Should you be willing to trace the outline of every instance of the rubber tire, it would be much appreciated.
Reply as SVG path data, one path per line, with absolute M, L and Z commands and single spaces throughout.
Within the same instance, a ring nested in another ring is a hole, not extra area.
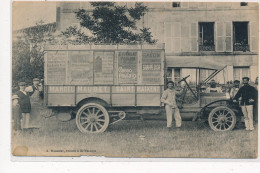
M 83 133 L 92 133 L 90 134 L 96 133 L 100 133 L 104 132 L 107 128 L 109 124 L 109 115 L 107 111 L 102 105 L 95 103 L 88 103 L 81 106 L 81 108 L 77 111 L 76 118 L 76 124 L 79 130 Z M 90 106 L 96 107 L 102 111 L 103 113 L 105 118 L 105 122 L 103 127 L 98 131 L 93 132 L 85 130 L 80 123 L 80 117 L 82 113 L 87 107 L 92 107 Z
M 212 130 L 216 131 L 217 132 L 223 132 L 230 131 L 235 127 L 236 123 L 236 116 L 234 112 L 234 111 L 229 108 L 225 106 L 221 106 L 214 108 L 210 113 L 208 118 L 208 122 Z M 233 119 L 234 119 L 233 124 L 230 124 L 232 125 L 228 128 L 230 129 L 222 130 L 216 129 L 212 122 L 212 118 L 216 111 L 223 110 L 221 109 L 225 109 L 229 111 Z

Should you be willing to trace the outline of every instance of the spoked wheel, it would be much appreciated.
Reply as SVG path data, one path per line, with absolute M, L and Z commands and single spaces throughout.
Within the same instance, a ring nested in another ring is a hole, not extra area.
M 83 133 L 99 133 L 103 132 L 107 129 L 109 122 L 109 115 L 106 109 L 102 106 L 98 104 L 94 103 L 90 103 L 82 106 L 78 111 L 76 117 L 76 123 L 79 130 Z
M 221 106 L 214 108 L 210 113 L 208 119 L 209 124 L 211 128 L 215 131 L 228 131 L 232 130 L 235 126 L 236 122 L 236 117 L 234 112 L 229 108 L 225 106 Z

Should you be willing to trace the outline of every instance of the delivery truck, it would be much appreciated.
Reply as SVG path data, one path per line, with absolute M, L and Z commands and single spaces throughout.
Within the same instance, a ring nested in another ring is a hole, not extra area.
M 61 114 L 65 113 L 76 114 L 76 123 L 79 130 L 84 133 L 97 133 L 104 132 L 107 128 L 109 124 L 115 123 L 125 118 L 127 114 L 133 114 L 158 113 L 163 105 L 160 100 L 165 84 L 165 53 L 164 44 L 145 45 L 96 45 L 45 45 L 44 70 L 44 82 L 45 103 L 48 107 Z

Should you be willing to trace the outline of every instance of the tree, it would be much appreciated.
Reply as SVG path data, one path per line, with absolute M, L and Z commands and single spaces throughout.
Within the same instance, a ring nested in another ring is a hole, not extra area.
M 79 19 L 81 27 L 87 29 L 91 34 L 87 35 L 82 30 L 75 27 L 70 27 L 66 29 L 67 30 L 61 33 L 66 37 L 68 42 L 75 44 L 94 43 L 100 44 L 101 43 L 108 43 L 112 44 L 125 43 L 131 44 L 142 43 L 154 43 L 157 41 L 153 39 L 149 28 L 142 27 L 138 30 L 137 23 L 141 18 L 149 9 L 141 3 L 135 3 L 135 7 L 128 8 L 125 6 L 119 6 L 112 2 L 91 2 L 91 6 L 95 7 L 93 11 L 89 12 L 84 9 L 80 9 L 75 12 L 77 19 Z
M 26 83 L 31 83 L 33 78 L 37 77 L 38 78 L 43 78 L 44 72 L 44 67 L 43 63 L 44 63 L 43 59 L 44 55 L 44 45 L 47 43 L 51 43 L 54 39 L 54 38 L 50 32 L 47 32 L 42 21 L 38 23 L 36 23 L 36 26 L 31 28 L 25 29 L 21 36 L 18 37 L 13 39 L 12 50 L 12 72 L 13 86 L 16 86 L 18 82 L 23 81 L 28 82 Z

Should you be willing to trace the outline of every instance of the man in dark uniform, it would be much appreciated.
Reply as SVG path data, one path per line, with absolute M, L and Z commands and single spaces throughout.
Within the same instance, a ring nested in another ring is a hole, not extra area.
M 256 89 L 248 84 L 249 80 L 249 78 L 247 77 L 243 77 L 243 83 L 244 85 L 239 89 L 237 93 L 233 99 L 234 102 L 237 102 L 240 97 L 242 98 L 240 103 L 242 111 L 244 116 L 245 122 L 246 130 L 254 130 L 253 121 L 253 106 L 256 99 L 257 95 Z
M 19 99 L 19 103 L 22 114 L 22 119 L 21 128 L 24 129 L 29 128 L 29 124 L 30 118 L 31 107 L 30 98 L 28 94 L 25 90 L 26 84 L 25 82 L 22 82 L 18 83 L 20 89 L 16 94 L 18 95 Z

